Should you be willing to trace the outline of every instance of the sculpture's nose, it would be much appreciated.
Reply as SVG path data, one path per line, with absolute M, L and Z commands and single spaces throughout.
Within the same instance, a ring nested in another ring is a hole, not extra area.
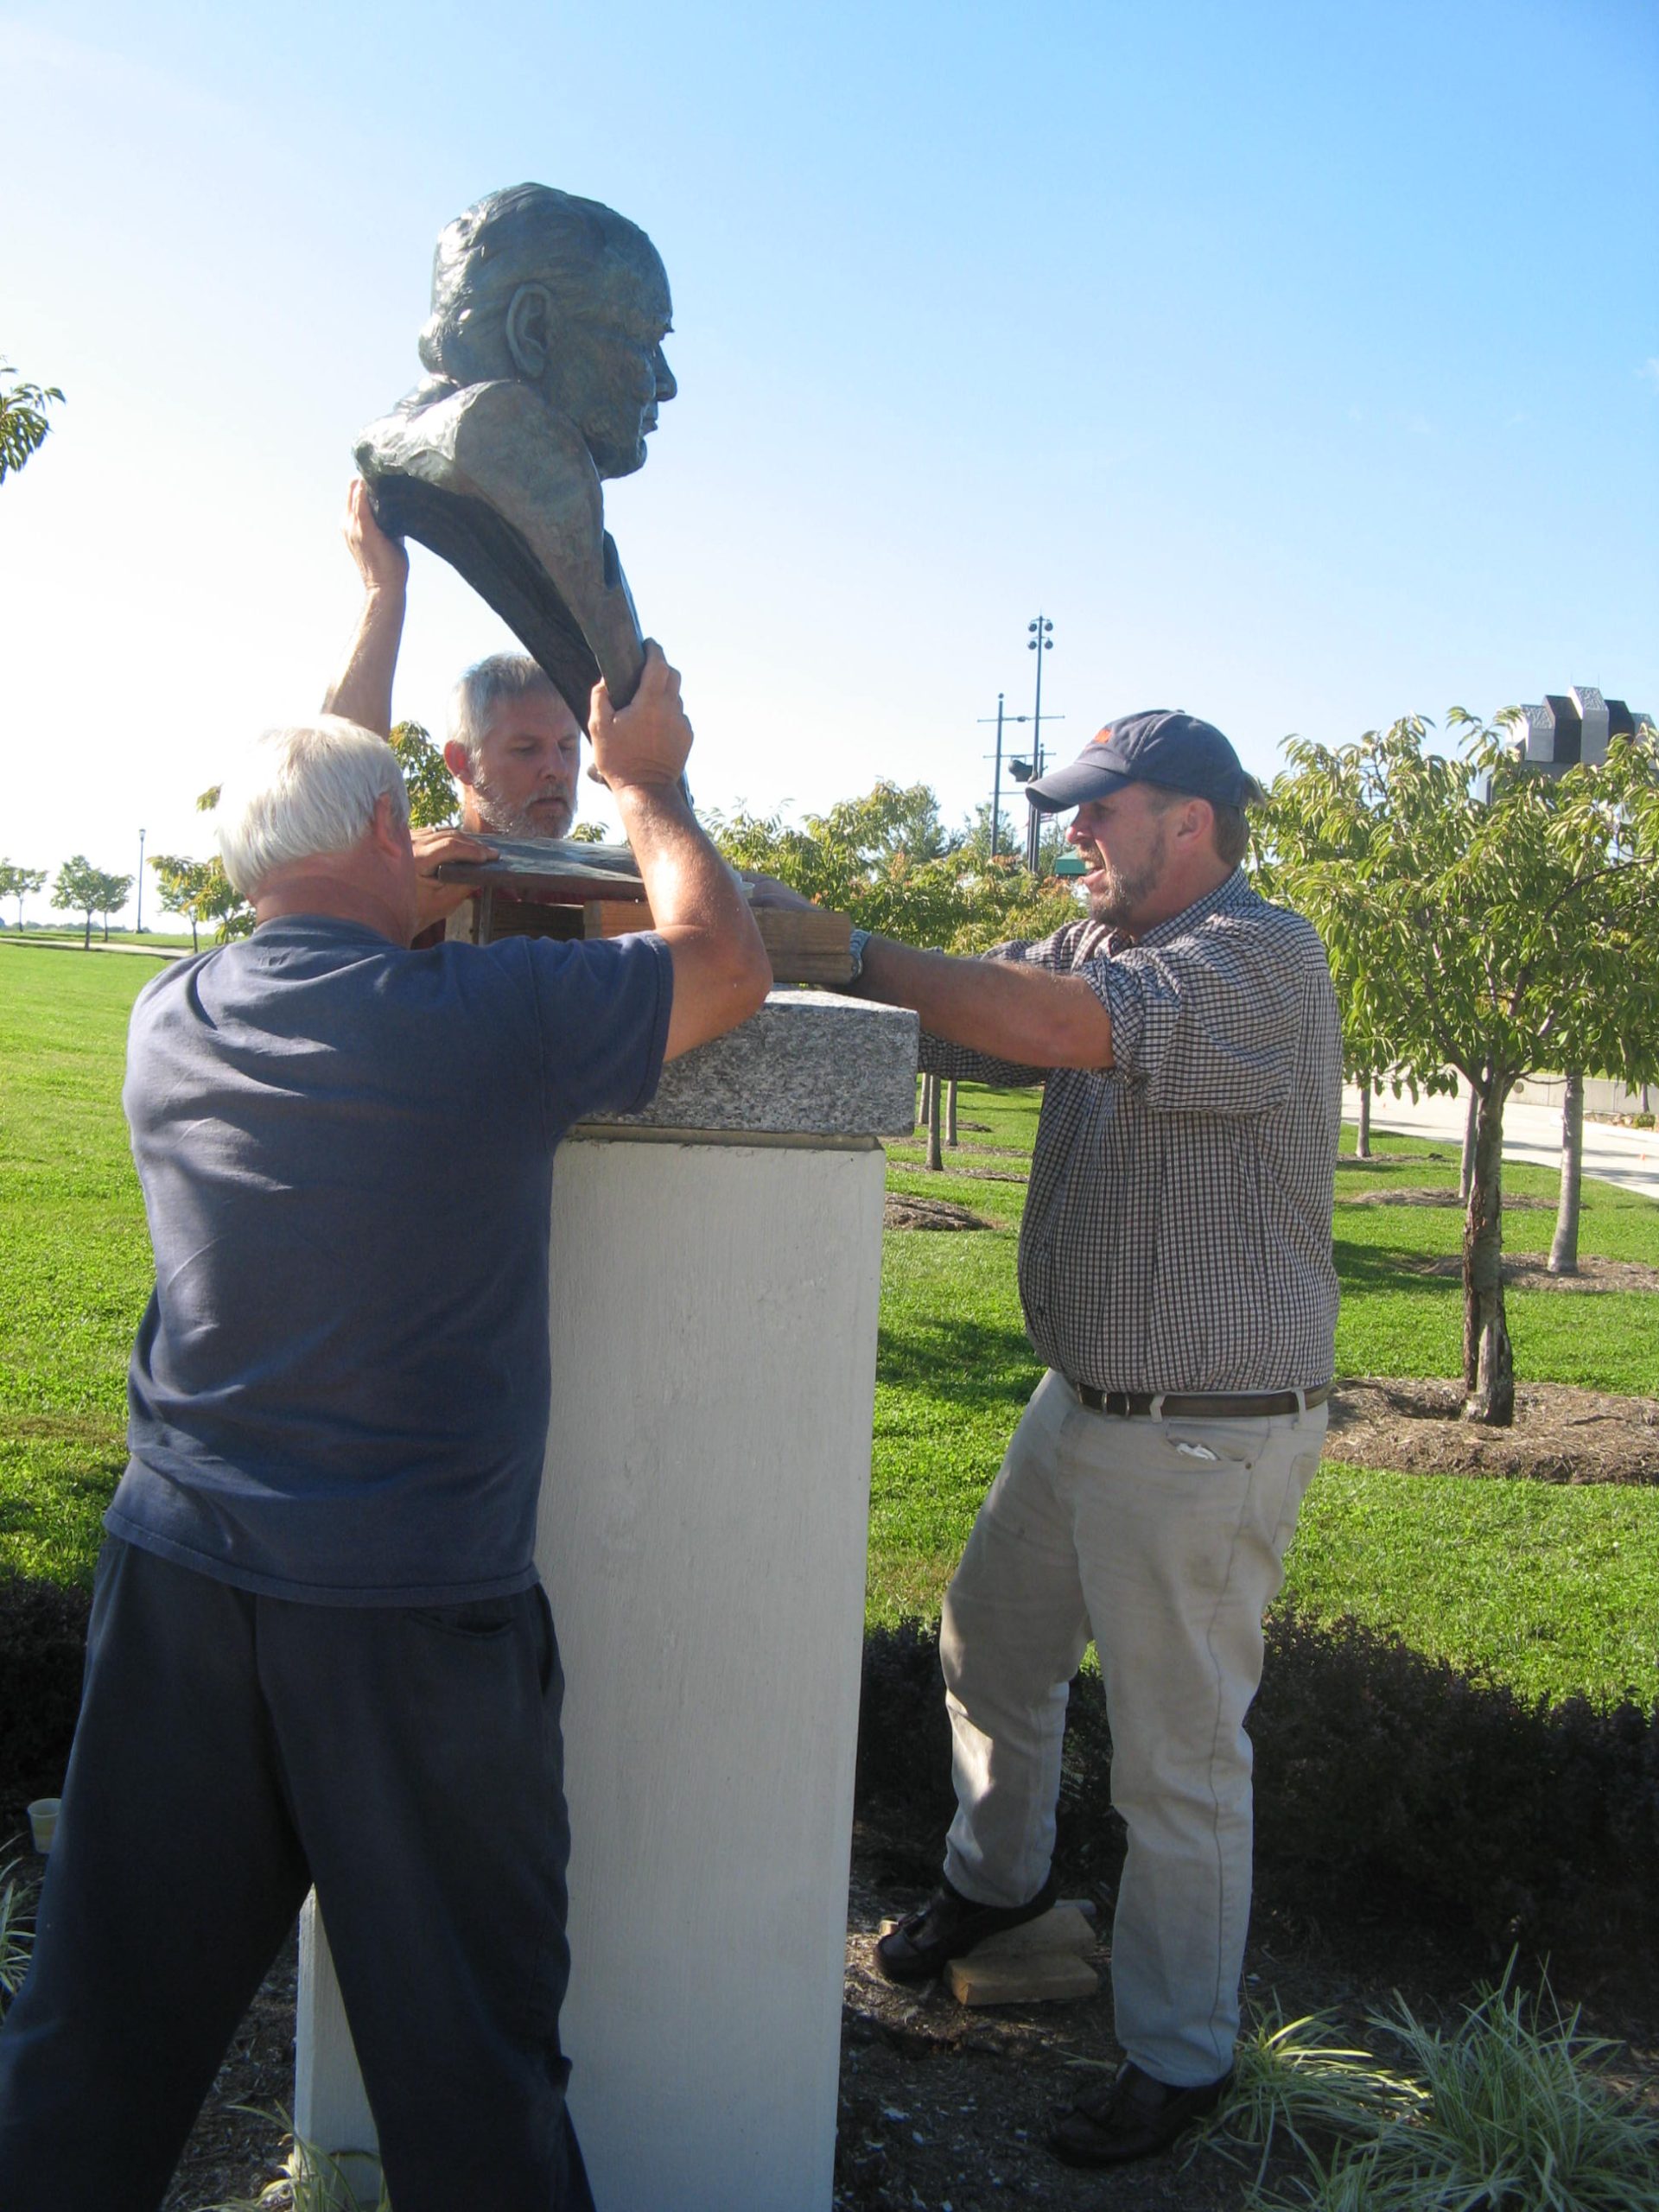
M 668 364 L 663 349 L 659 345 L 655 350 L 652 366 L 656 382 L 656 397 L 659 404 L 675 397 L 677 391 L 677 383 Z

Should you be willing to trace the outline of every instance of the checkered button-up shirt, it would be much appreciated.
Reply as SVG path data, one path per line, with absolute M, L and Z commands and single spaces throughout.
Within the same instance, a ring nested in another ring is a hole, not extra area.
M 1040 942 L 1005 944 L 985 956 L 1082 976 L 1111 1016 L 1114 1066 L 1106 1071 L 1025 1068 L 925 1035 L 921 1064 L 931 1072 L 999 1085 L 1046 1084 L 1020 1241 L 1019 1280 L 1028 1334 L 1040 1357 L 1073 1380 L 1109 1390 L 1198 1394 L 1313 1389 L 1332 1380 L 1338 1291 L 1332 1248 L 1333 1177 L 1339 1122 L 1341 1060 L 1337 1010 L 1323 944 L 1305 918 L 1262 899 L 1238 870 L 1212 893 L 1133 941 L 1105 924 L 1081 918 Z

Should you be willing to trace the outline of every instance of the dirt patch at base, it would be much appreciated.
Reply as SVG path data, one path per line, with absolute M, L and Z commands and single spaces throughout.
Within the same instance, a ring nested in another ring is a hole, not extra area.
M 908 1230 L 951 1231 L 994 1230 L 999 1225 L 957 1204 L 929 1198 L 888 1193 L 884 1205 L 884 1227 L 890 1230 Z
M 1338 1192 L 1338 1202 L 1355 1205 L 1433 1207 L 1463 1211 L 1463 1202 L 1455 1189 L 1446 1185 L 1433 1186 L 1395 1186 L 1381 1190 Z M 1503 1201 L 1504 1212 L 1547 1211 L 1555 1212 L 1555 1201 L 1531 1196 L 1507 1197 Z
M 1612 1260 L 1592 1255 L 1581 1255 L 1576 1274 L 1571 1275 L 1550 1274 L 1546 1257 L 1540 1255 L 1504 1255 L 1501 1265 L 1505 1284 L 1520 1288 L 1593 1293 L 1618 1292 L 1659 1293 L 1659 1270 L 1643 1262 Z M 1403 1263 L 1413 1267 L 1413 1271 L 1439 1277 L 1461 1279 L 1463 1257 L 1459 1254 Z
M 1659 1484 L 1659 1401 L 1550 1383 L 1517 1386 L 1515 1424 L 1505 1431 L 1461 1420 L 1462 1385 L 1453 1382 L 1357 1378 L 1342 1382 L 1332 1393 L 1325 1458 L 1385 1471 L 1529 1478 L 1559 1484 Z

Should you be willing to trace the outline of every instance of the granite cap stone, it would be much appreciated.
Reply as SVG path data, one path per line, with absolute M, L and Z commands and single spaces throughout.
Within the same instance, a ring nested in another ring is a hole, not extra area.
M 736 1029 L 667 1065 L 652 1104 L 641 1114 L 584 1122 L 583 1128 L 678 1129 L 841 1138 L 908 1135 L 913 1131 L 919 1021 L 909 1010 L 823 991 L 785 988 L 772 993 L 760 1010 Z

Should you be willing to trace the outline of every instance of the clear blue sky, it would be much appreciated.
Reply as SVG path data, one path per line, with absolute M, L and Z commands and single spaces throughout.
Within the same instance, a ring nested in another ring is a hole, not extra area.
M 1044 690 L 1067 752 L 1115 712 L 1165 703 L 1209 714 L 1263 772 L 1288 731 L 1340 742 L 1408 710 L 1496 709 L 1582 680 L 1658 711 L 1659 11 L 1649 0 L 1400 0 L 1351 6 L 1155 0 L 826 7 L 468 4 L 232 10 L 156 3 L 26 6 L 0 17 L 6 82 L 0 355 L 68 395 L 45 449 L 0 489 L 0 855 L 53 868 L 73 850 L 128 872 L 143 823 L 152 849 L 207 848 L 192 803 L 231 742 L 314 708 L 352 626 L 357 588 L 336 532 L 354 432 L 411 385 L 435 232 L 485 190 L 531 177 L 611 202 L 651 232 L 673 283 L 679 387 L 641 475 L 610 488 L 609 515 L 644 620 L 682 666 L 700 740 L 691 773 L 700 801 L 802 812 L 887 778 L 931 782 L 953 820 L 988 795 L 987 715 L 1030 708 L 1027 620 L 1041 607 L 1056 623 Z M 458 580 L 418 552 L 397 710 L 437 727 L 453 674 L 505 637 Z

